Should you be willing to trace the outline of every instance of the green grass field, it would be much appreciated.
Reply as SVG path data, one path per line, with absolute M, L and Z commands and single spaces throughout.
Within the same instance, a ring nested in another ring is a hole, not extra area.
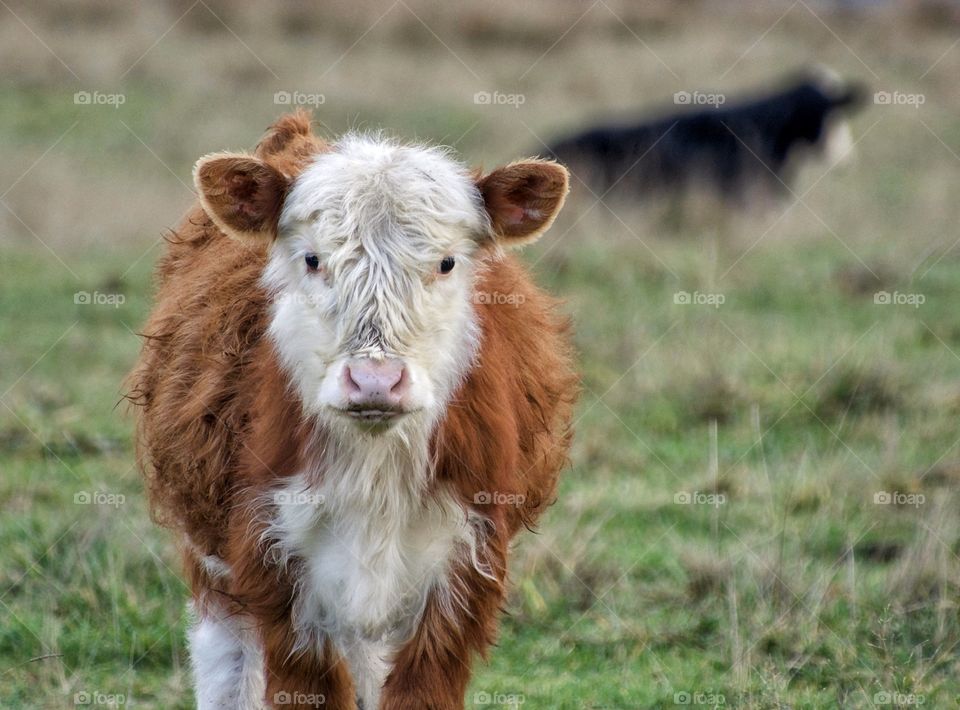
M 733 92 L 817 59 L 880 90 L 923 94 L 921 107 L 870 105 L 852 121 L 857 155 L 841 167 L 814 162 L 801 173 L 793 196 L 748 215 L 700 215 L 679 225 L 653 210 L 597 205 L 577 189 L 565 216 L 526 257 L 541 283 L 565 299 L 575 324 L 584 385 L 571 466 L 538 534 L 521 538 L 513 559 L 511 597 L 499 644 L 475 672 L 466 707 L 669 708 L 684 705 L 772 708 L 955 706 L 960 696 L 960 345 L 957 171 L 960 160 L 960 47 L 951 48 L 960 24 L 875 10 L 856 17 L 787 4 L 729 12 L 705 5 L 562 4 L 543 17 L 498 1 L 455 13 L 422 2 L 394 5 L 367 36 L 361 33 L 391 6 L 316 11 L 253 20 L 227 2 L 194 7 L 145 57 L 137 59 L 189 5 L 172 2 L 144 15 L 91 1 L 75 3 L 67 24 L 43 3 L 9 9 L 0 33 L 14 49 L 0 58 L 16 80 L 0 85 L 0 131 L 8 158 L 0 170 L 0 653 L 0 708 L 67 708 L 85 704 L 157 708 L 192 708 L 185 640 L 187 596 L 170 536 L 151 525 L 133 457 L 122 380 L 136 358 L 161 234 L 190 205 L 189 168 L 201 153 L 250 145 L 282 107 L 272 102 L 275 91 L 324 92 L 316 114 L 330 130 L 386 126 L 400 135 L 456 144 L 466 160 L 488 165 L 537 150 L 539 138 L 592 117 L 668 103 L 673 91 L 715 87 Z M 473 93 L 494 90 L 525 95 L 521 108 L 476 105 Z M 119 108 L 73 104 L 74 92 L 123 92 Z

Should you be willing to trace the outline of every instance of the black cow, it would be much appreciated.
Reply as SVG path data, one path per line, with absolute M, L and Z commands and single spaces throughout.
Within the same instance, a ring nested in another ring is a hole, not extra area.
M 865 87 L 828 77 L 809 74 L 786 83 L 776 92 L 725 102 L 723 95 L 679 92 L 674 102 L 688 104 L 711 104 L 636 123 L 602 125 L 554 142 L 549 149 L 551 156 L 566 166 L 598 196 L 606 194 L 631 200 L 659 194 L 686 194 L 693 188 L 705 189 L 727 203 L 742 205 L 759 193 L 785 193 L 798 158 L 805 154 L 846 152 L 850 148 L 849 133 L 843 114 L 864 101 Z

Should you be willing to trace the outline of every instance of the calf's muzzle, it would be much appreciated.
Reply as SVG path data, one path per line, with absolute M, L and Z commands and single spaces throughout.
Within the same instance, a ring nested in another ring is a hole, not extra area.
M 410 386 L 410 376 L 404 363 L 400 358 L 388 357 L 383 358 L 357 357 L 349 360 L 344 367 L 341 381 L 348 403 L 348 413 L 361 417 L 383 418 L 402 413 L 404 409 L 404 396 L 408 393 Z

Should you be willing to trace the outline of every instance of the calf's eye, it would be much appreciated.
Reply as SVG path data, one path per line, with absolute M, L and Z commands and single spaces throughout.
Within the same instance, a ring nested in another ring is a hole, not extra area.
M 307 267 L 309 271 L 314 272 L 318 271 L 320 263 L 319 258 L 316 254 L 310 253 L 305 255 L 305 262 Z
M 451 256 L 447 256 L 442 259 L 439 266 L 439 272 L 442 274 L 446 274 L 450 273 L 453 269 L 455 265 L 455 259 Z

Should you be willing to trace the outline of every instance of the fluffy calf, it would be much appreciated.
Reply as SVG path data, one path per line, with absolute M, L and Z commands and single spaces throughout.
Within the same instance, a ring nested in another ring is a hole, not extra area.
M 199 160 L 194 173 L 200 202 L 172 237 L 158 268 L 158 292 L 139 363 L 131 376 L 131 397 L 138 405 L 138 453 L 156 520 L 177 530 L 192 588 L 196 620 L 189 636 L 199 707 L 462 708 L 472 656 L 491 644 L 504 594 L 508 543 L 521 527 L 531 525 L 551 499 L 569 447 L 571 408 L 577 391 L 565 321 L 506 249 L 533 241 L 550 226 L 567 193 L 567 172 L 552 162 L 532 160 L 510 164 L 485 175 L 470 172 L 439 149 L 354 134 L 329 145 L 311 134 L 308 117 L 295 113 L 274 124 L 252 154 L 214 154 Z

